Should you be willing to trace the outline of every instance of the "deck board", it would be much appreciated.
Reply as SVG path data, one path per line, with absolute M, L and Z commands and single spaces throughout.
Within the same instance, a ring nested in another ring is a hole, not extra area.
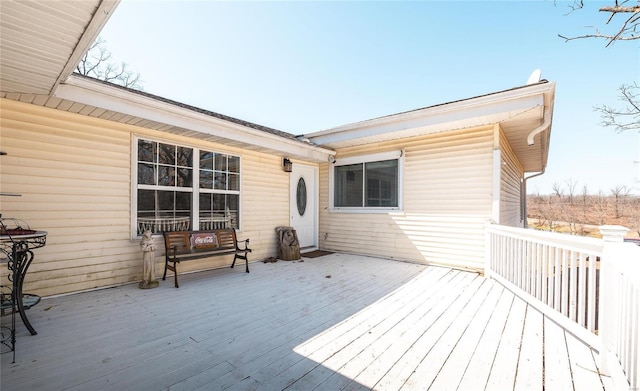
M 254 263 L 249 274 L 231 268 L 182 275 L 180 288 L 175 290 L 170 279 L 151 290 L 139 290 L 135 284 L 47 299 L 27 312 L 39 334 L 31 337 L 19 320 L 16 363 L 11 363 L 11 354 L 2 354 L 0 389 L 77 390 L 286 390 L 540 390 L 611 390 L 611 380 L 598 374 L 598 355 L 496 282 L 466 271 L 336 253 L 299 262 Z
M 543 360 L 541 359 L 543 351 L 543 318 L 542 314 L 531 307 L 527 307 L 525 322 L 522 337 L 522 343 L 519 357 L 514 389 L 515 391 L 524 390 L 543 390 Z
M 483 390 L 485 389 L 500 341 L 514 297 L 505 288 L 500 288 L 501 295 L 495 307 L 492 308 L 491 315 L 479 340 L 468 364 L 467 369 L 459 382 L 458 389 L 463 390 Z

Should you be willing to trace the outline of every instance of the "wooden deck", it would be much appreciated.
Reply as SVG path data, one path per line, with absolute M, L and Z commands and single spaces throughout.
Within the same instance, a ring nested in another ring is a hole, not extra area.
M 367 390 L 614 390 L 609 378 L 598 374 L 596 353 L 495 282 L 472 273 L 360 256 L 334 254 L 299 262 L 253 263 L 250 275 L 239 269 L 222 269 L 181 276 L 181 288 L 175 289 L 169 278 L 153 290 L 139 290 L 136 284 L 44 300 L 27 313 L 39 334 L 31 337 L 18 319 L 17 363 L 11 364 L 11 353 L 2 354 L 1 390 L 219 390 Z

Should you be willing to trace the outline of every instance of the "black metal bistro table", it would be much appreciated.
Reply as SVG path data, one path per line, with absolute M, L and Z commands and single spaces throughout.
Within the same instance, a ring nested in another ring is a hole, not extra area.
M 39 302 L 41 298 L 36 295 L 23 293 L 23 284 L 28 269 L 34 258 L 33 249 L 43 247 L 46 243 L 47 232 L 19 228 L 14 229 L 5 229 L 0 232 L 0 262 L 7 264 L 9 285 L 2 287 L 9 291 L 2 291 L 1 308 L 3 315 L 10 310 L 12 319 L 10 327 L 2 325 L 2 345 L 11 349 L 14 353 L 15 362 L 15 343 L 16 339 L 15 324 L 15 313 L 19 313 L 25 326 L 32 335 L 37 335 L 36 331 L 30 323 L 25 311 Z

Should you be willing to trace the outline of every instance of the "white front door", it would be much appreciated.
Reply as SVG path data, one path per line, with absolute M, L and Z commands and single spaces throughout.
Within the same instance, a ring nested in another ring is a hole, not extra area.
M 318 172 L 317 167 L 294 163 L 292 171 L 290 175 L 290 213 L 291 219 L 290 224 L 296 231 L 301 248 L 317 246 L 317 190 Z

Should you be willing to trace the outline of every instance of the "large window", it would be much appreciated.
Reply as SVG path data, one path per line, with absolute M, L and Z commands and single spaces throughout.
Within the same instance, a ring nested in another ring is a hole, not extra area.
M 138 139 L 137 143 L 136 224 L 137 236 L 147 229 L 154 232 L 194 229 L 209 229 L 227 227 L 239 228 L 240 166 L 240 157 L 144 139 Z
M 402 174 L 402 160 L 400 152 L 392 152 L 365 156 L 354 158 L 341 159 L 334 164 L 330 177 L 332 189 L 332 208 L 340 210 L 384 210 L 401 208 Z

